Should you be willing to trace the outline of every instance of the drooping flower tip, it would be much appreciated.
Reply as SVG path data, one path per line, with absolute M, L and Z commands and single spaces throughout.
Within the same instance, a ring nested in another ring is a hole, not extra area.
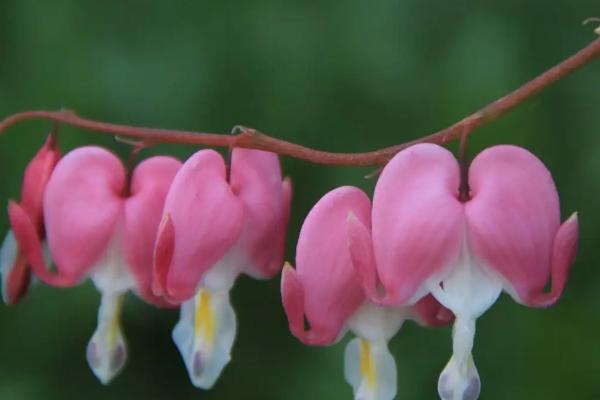
M 9 206 L 9 215 L 16 239 L 37 276 L 46 283 L 56 286 L 72 286 L 89 277 L 101 294 L 101 303 L 98 313 L 98 326 L 88 346 L 87 356 L 90 367 L 101 382 L 106 384 L 120 371 L 125 363 L 127 351 L 120 326 L 120 313 L 122 300 L 126 292 L 131 290 L 150 303 L 160 306 L 168 306 L 165 302 L 152 294 L 152 252 L 167 191 L 181 163 L 170 157 L 152 157 L 140 163 L 133 171 L 129 180 L 122 162 L 110 152 L 100 147 L 88 146 L 73 150 L 60 160 L 49 179 L 43 197 L 43 208 L 48 245 L 56 268 L 55 272 L 50 270 L 43 256 L 40 238 L 30 217 L 21 206 L 13 202 Z
M 15 305 L 25 296 L 30 284 L 31 274 L 30 269 L 25 256 L 19 247 L 12 231 L 9 231 L 6 236 L 0 247 L 0 278 L 2 282 L 2 298 L 5 304 L 10 305 Z
M 452 313 L 445 309 L 430 295 L 418 300 L 416 305 L 407 304 L 391 307 L 389 293 L 379 294 L 371 229 L 371 202 L 361 190 L 353 187 L 342 187 L 333 190 L 323 196 L 310 211 L 302 226 L 296 252 L 296 270 L 287 263 L 282 273 L 281 290 L 284 307 L 292 334 L 306 345 L 329 345 L 335 343 L 348 331 L 356 335 L 346 348 L 344 364 L 344 375 L 353 390 L 355 399 L 392 400 L 396 395 L 396 364 L 387 344 L 407 319 L 413 319 L 425 325 L 439 325 L 451 321 Z M 305 328 L 305 318 L 310 327 Z
M 242 273 L 261 279 L 272 277 L 281 270 L 283 263 L 285 232 L 289 217 L 291 194 L 290 179 L 282 179 L 278 156 L 272 153 L 255 150 L 235 148 L 232 152 L 228 175 L 226 163 L 218 152 L 202 149 L 187 160 L 175 177 L 169 190 L 163 211 L 164 218 L 159 229 L 154 251 L 154 275 L 153 292 L 174 304 L 181 304 L 180 320 L 173 331 L 173 339 L 182 357 L 194 386 L 206 389 L 212 387 L 231 358 L 231 351 L 237 328 L 234 312 L 229 299 L 229 293 L 237 277 Z
M 23 212 L 27 214 L 35 232 L 41 242 L 44 238 L 45 234 L 43 226 L 43 197 L 48 180 L 60 157 L 60 153 L 56 141 L 56 134 L 50 133 L 47 138 L 42 148 L 38 151 L 25 169 L 19 206 L 23 208 Z M 11 305 L 18 303 L 28 290 L 31 279 L 31 273 L 27 258 L 17 240 L 11 227 L 0 248 L 0 272 L 2 283 L 2 296 L 5 303 Z
M 370 200 L 360 189 L 348 186 L 335 189 L 323 196 L 311 210 L 302 226 L 296 252 L 296 269 L 285 268 L 282 278 L 282 294 L 292 333 L 303 343 L 317 345 L 327 345 L 337 341 L 347 320 L 358 308 L 365 298 L 351 261 L 348 243 L 347 226 L 346 222 L 350 213 L 368 225 L 370 220 Z M 309 330 L 304 329 L 304 317 L 310 326 Z
M 48 284 L 59 287 L 74 286 L 77 282 L 77 278 L 71 276 L 65 275 L 58 276 L 51 273 L 46 266 L 46 262 L 43 255 L 41 241 L 29 216 L 23 208 L 17 203 L 13 201 L 9 201 L 8 214 L 13 233 L 18 247 L 27 263 L 38 278 Z
M 477 370 L 471 356 L 467 361 L 466 365 L 459 365 L 453 357 L 448 363 L 440 375 L 438 382 L 438 394 L 442 400 L 478 400 L 481 389 L 481 381 Z
M 497 146 L 489 148 L 476 157 L 469 168 L 468 183 L 471 190 L 470 199 L 462 203 L 457 197 L 460 180 L 459 164 L 447 150 L 433 144 L 420 144 L 400 152 L 386 165 L 375 188 L 371 239 L 373 244 L 373 257 L 364 250 L 369 242 L 368 231 L 349 218 L 351 254 L 364 288 L 370 299 L 390 305 L 409 303 L 429 292 L 447 309 L 431 310 L 420 316 L 431 323 L 447 322 L 456 316 L 453 340 L 454 355 L 440 379 L 440 394 L 443 399 L 477 399 L 480 383 L 471 355 L 475 330 L 475 320 L 491 306 L 504 289 L 519 302 L 531 306 L 550 306 L 560 297 L 576 252 L 578 223 L 575 215 L 561 225 L 558 195 L 550 173 L 539 159 L 526 150 L 515 146 Z M 550 292 L 543 292 L 549 277 L 553 283 Z M 378 286 L 384 289 L 383 297 L 375 290 Z
M 578 213 L 574 212 L 559 228 L 554 239 L 550 274 L 552 279 L 550 292 L 546 293 L 540 290 L 526 300 L 525 304 L 534 307 L 549 307 L 556 303 L 561 297 L 567 282 L 570 269 L 575 260 L 578 247 L 579 229 Z
M 282 270 L 281 283 L 281 288 L 282 302 L 284 310 L 288 319 L 289 327 L 292 334 L 302 341 L 306 338 L 304 327 L 304 291 L 302 285 L 297 276 L 296 272 L 290 263 L 286 262 Z

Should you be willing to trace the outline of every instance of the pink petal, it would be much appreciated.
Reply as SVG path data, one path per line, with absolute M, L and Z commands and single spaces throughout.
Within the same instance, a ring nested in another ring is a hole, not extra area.
M 578 218 L 576 212 L 566 221 L 560 227 L 555 237 L 553 247 L 551 267 L 552 284 L 551 291 L 547 293 L 540 292 L 535 294 L 529 298 L 524 298 L 524 303 L 530 306 L 539 307 L 547 307 L 553 305 L 561 296 L 567 281 L 569 270 L 575 259 L 578 243 Z
M 176 175 L 166 198 L 164 213 L 168 213 L 173 224 L 174 248 L 166 283 L 166 293 L 171 300 L 180 302 L 189 299 L 195 294 L 197 287 L 205 272 L 221 259 L 237 240 L 243 225 L 243 206 L 232 192 L 226 180 L 226 171 L 224 161 L 218 153 L 212 150 L 201 150 L 188 159 Z
M 37 229 L 39 234 L 43 236 L 43 231 L 42 227 L 43 221 L 43 199 L 45 190 L 51 174 L 60 158 L 60 152 L 56 144 L 55 135 L 49 134 L 43 146 L 29 163 L 24 173 L 21 200 L 20 204 L 30 217 Z
M 231 182 L 231 188 L 244 205 L 244 227 L 239 239 L 239 243 L 248 256 L 248 263 L 243 270 L 253 277 L 262 278 L 268 278 L 273 276 L 281 270 L 283 263 L 286 227 L 288 222 L 291 197 L 291 186 L 289 180 L 283 183 L 277 154 L 258 150 L 236 148 L 232 151 Z
M 387 299 L 379 294 L 377 289 L 378 285 L 378 280 L 376 266 L 374 256 L 370 227 L 363 224 L 352 212 L 347 219 L 348 248 L 354 269 L 366 295 L 372 302 L 379 304 L 384 304 Z
M 551 272 L 553 245 L 560 223 L 560 215 L 558 195 L 550 173 L 539 159 L 526 150 L 515 146 L 504 145 L 490 148 L 479 154 L 474 160 L 470 169 L 471 200 L 465 204 L 468 223 L 468 238 L 470 247 L 475 255 L 486 265 L 499 273 L 511 284 L 518 301 L 525 303 L 542 292 Z
M 71 282 L 78 282 L 103 253 L 114 232 L 116 223 L 122 210 L 125 181 L 125 171 L 120 161 L 110 152 L 102 148 L 89 146 L 77 149 L 67 154 L 57 165 L 47 186 L 44 201 L 45 224 L 50 250 L 57 267 L 58 275 Z M 42 275 L 41 280 L 46 280 Z
M 4 302 L 8 305 L 16 305 L 25 295 L 29 287 L 31 280 L 31 271 L 25 254 L 21 248 L 18 248 L 16 256 L 8 273 L 2 282 L 2 295 Z
M 154 295 L 151 290 L 153 269 L 153 251 L 166 196 L 174 177 L 181 165 L 179 161 L 170 157 L 152 157 L 139 164 L 134 170 L 131 181 L 130 196 L 125 202 L 124 217 L 124 231 L 123 242 L 124 254 L 127 264 L 136 280 L 138 292 L 143 299 L 158 306 L 164 306 L 168 305 L 164 300 Z
M 349 316 L 355 312 L 365 298 L 351 261 L 348 246 L 346 219 L 351 213 L 364 224 L 369 225 L 370 202 L 367 196 L 359 189 L 352 187 L 341 187 L 326 194 L 310 211 L 301 229 L 296 255 L 297 266 L 295 272 L 290 268 L 286 270 L 282 282 L 282 297 L 292 333 L 305 343 L 324 345 L 335 341 Z M 311 328 L 307 333 L 304 329 L 302 314 L 306 316 Z
M 375 189 L 373 204 L 372 236 L 378 275 L 386 293 L 386 303 L 400 306 L 411 300 L 426 280 L 434 274 L 441 273 L 453 264 L 458 257 L 463 237 L 464 223 L 463 205 L 456 199 L 459 183 L 459 167 L 453 156 L 448 150 L 434 144 L 418 144 L 399 152 L 384 168 Z
M 319 342 L 319 336 L 313 334 L 313 331 L 305 332 L 304 327 L 304 290 L 302 284 L 299 279 L 296 270 L 287 262 L 283 268 L 281 282 L 282 303 L 289 323 L 289 328 L 293 335 L 299 338 L 304 342 L 314 344 Z M 335 340 L 335 338 L 326 338 L 325 342 Z
M 155 296 L 163 298 L 168 296 L 167 287 L 168 272 L 172 262 L 174 252 L 175 240 L 175 232 L 170 213 L 165 213 L 158 228 L 153 257 L 153 272 L 152 291 Z M 173 303 L 177 304 L 177 300 Z
M 54 168 L 60 157 L 60 153 L 56 145 L 55 135 L 50 134 L 41 148 L 29 163 L 24 173 L 20 205 L 29 217 L 37 233 L 42 239 L 45 235 L 43 227 L 43 197 L 47 183 Z M 30 283 L 31 275 L 26 255 L 17 242 L 16 255 L 2 282 L 2 294 L 6 303 L 12 305 L 17 304 L 26 293 Z
M 56 275 L 50 272 L 45 263 L 42 251 L 40 239 L 35 227 L 28 214 L 20 205 L 13 201 L 10 201 L 8 211 L 9 219 L 15 238 L 19 245 L 20 250 L 30 265 L 37 277 L 48 284 L 55 286 L 70 286 L 74 285 L 78 282 L 74 277 L 64 274 Z

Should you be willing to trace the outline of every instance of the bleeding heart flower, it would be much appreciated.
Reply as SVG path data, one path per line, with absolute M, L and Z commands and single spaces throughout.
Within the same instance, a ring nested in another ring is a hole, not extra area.
M 232 152 L 231 167 L 228 183 L 225 162 L 217 152 L 210 150 L 201 150 L 188 159 L 176 176 L 166 199 L 164 214 L 155 248 L 154 292 L 173 303 L 181 303 L 181 317 L 173 332 L 173 339 L 183 358 L 193 384 L 198 387 L 207 389 L 212 387 L 231 358 L 230 353 L 236 333 L 236 318 L 228 295 L 238 275 L 244 273 L 256 278 L 270 278 L 282 268 L 286 225 L 288 221 L 291 197 L 290 181 L 282 179 L 278 158 L 276 154 L 261 151 L 235 148 Z
M 28 216 L 40 241 L 44 239 L 45 235 L 43 220 L 43 197 L 48 180 L 60 157 L 60 153 L 56 144 L 56 134 L 49 134 L 43 146 L 29 163 L 24 173 L 20 207 Z M 11 305 L 17 304 L 26 293 L 29 287 L 31 278 L 30 269 L 23 251 L 16 241 L 12 230 L 9 230 L 0 249 L 0 273 L 2 280 L 2 296 L 5 303 Z
M 387 343 L 397 332 L 405 320 L 412 319 L 424 325 L 436 325 L 448 323 L 453 316 L 430 296 L 422 298 L 416 305 L 394 308 L 375 305 L 366 298 L 352 263 L 349 247 L 348 225 L 371 228 L 371 202 L 360 189 L 352 187 L 341 187 L 326 194 L 310 211 L 301 229 L 296 255 L 296 271 L 289 264 L 284 269 L 281 285 L 283 303 L 289 322 L 291 332 L 303 343 L 311 345 L 329 345 L 339 340 L 349 328 L 357 337 L 347 344 L 345 359 L 345 378 L 353 388 L 355 399 L 384 400 L 394 399 L 396 393 L 396 368 L 394 360 L 388 349 Z M 305 318 L 310 326 L 309 331 L 305 330 Z
M 439 146 L 431 144 L 419 144 L 398 153 L 384 169 L 376 186 L 373 204 L 372 241 L 368 231 L 357 224 L 351 225 L 351 254 L 365 288 L 373 302 L 394 306 L 410 304 L 429 293 L 456 315 L 453 337 L 453 355 L 440 377 L 437 390 L 443 400 L 473 400 L 479 397 L 480 380 L 471 355 L 475 330 L 475 320 L 493 304 L 503 289 L 519 303 L 533 307 L 547 307 L 557 301 L 564 289 L 569 269 L 575 257 L 578 238 L 578 222 L 576 213 L 561 225 L 558 195 L 550 173 L 538 159 L 526 150 L 515 146 L 495 146 L 484 151 L 475 158 L 469 170 L 470 199 L 463 203 L 458 198 L 460 176 L 458 164 L 450 152 Z M 553 280 L 550 293 L 543 290 L 550 276 Z M 377 289 L 386 292 L 381 296 Z
M 123 295 L 129 290 L 135 290 L 144 300 L 159 306 L 167 305 L 163 300 L 153 295 L 151 289 L 153 248 L 167 191 L 181 163 L 171 157 L 151 157 L 135 167 L 129 183 L 125 167 L 111 152 L 98 147 L 83 147 L 68 153 L 57 165 L 47 186 L 44 201 L 45 224 L 50 252 L 56 265 L 56 273 L 49 271 L 43 259 L 36 229 L 24 208 L 12 202 L 9 207 L 9 214 L 17 242 L 22 245 L 35 274 L 43 281 L 51 285 L 65 287 L 76 285 L 89 276 L 102 295 L 98 316 L 98 326 L 87 348 L 88 363 L 101 382 L 106 384 L 120 371 L 126 361 L 126 349 L 119 319 Z

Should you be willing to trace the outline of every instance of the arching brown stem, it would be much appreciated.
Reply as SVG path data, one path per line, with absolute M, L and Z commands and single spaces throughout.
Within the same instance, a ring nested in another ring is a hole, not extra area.
M 474 130 L 484 124 L 494 120 L 544 89 L 600 56 L 600 38 L 595 40 L 575 54 L 503 97 L 493 102 L 449 127 L 413 141 L 364 153 L 336 153 L 317 150 L 266 135 L 257 130 L 240 126 L 240 133 L 233 135 L 150 128 L 113 124 L 84 118 L 69 110 L 53 111 L 27 111 L 11 115 L 0 122 L 0 134 L 17 122 L 34 119 L 43 119 L 70 125 L 85 130 L 138 139 L 150 143 L 174 143 L 192 145 L 227 147 L 241 147 L 265 150 L 319 164 L 354 166 L 374 166 L 384 164 L 399 151 L 413 144 L 424 142 L 436 143 L 442 145 L 459 138 L 463 135 L 467 136 Z

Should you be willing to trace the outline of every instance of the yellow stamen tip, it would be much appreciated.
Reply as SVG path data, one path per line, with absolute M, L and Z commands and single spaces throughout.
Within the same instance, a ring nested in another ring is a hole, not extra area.
M 215 316 L 213 312 L 211 303 L 212 301 L 210 293 L 202 288 L 196 297 L 195 323 L 194 330 L 196 337 L 201 338 L 207 346 L 212 346 L 214 341 L 215 329 Z
M 360 366 L 361 374 L 367 385 L 371 389 L 375 387 L 377 381 L 376 372 L 376 366 L 371 352 L 371 348 L 370 344 L 367 340 L 361 339 L 360 344 Z

